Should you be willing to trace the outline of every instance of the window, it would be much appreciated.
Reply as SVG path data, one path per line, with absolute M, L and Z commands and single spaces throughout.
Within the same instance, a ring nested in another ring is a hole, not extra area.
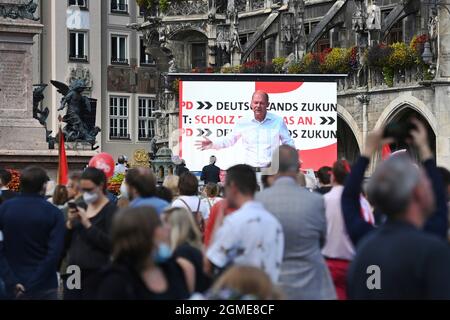
M 152 139 L 155 135 L 155 122 L 154 113 L 156 110 L 156 100 L 153 98 L 139 98 L 138 105 L 138 139 L 141 141 L 147 141 Z
M 403 20 L 400 20 L 392 26 L 392 27 L 385 39 L 386 44 L 392 44 L 398 42 L 402 42 L 403 40 Z M 384 10 L 386 11 L 382 11 L 382 21 L 385 21 L 390 12 L 389 10 Z
M 328 31 L 327 30 L 317 42 L 316 47 L 315 45 L 316 52 L 322 52 L 326 49 L 330 48 L 331 46 L 330 32 Z
M 87 50 L 86 46 L 87 42 L 87 35 L 85 32 L 71 31 L 70 30 L 70 34 L 69 41 L 70 41 L 69 48 L 69 60 L 74 61 L 87 61 L 88 59 L 87 54 Z
M 114 13 L 128 13 L 128 1 L 126 0 L 111 0 L 111 12 Z
M 128 64 L 127 51 L 127 36 L 112 35 L 111 40 L 111 63 L 114 64 Z
M 144 17 L 146 15 L 147 9 L 143 6 L 139 6 L 139 16 Z
M 110 127 L 110 139 L 129 139 L 130 137 L 129 132 L 128 121 L 128 111 L 129 97 L 110 97 L 110 109 L 109 113 Z
M 140 39 L 140 64 L 143 65 L 155 64 L 155 60 L 149 55 L 145 52 L 145 50 L 144 41 L 142 37 Z
M 82 9 L 87 9 L 87 0 L 69 0 L 69 6 L 76 5 L 74 6 L 79 6 L 81 10 Z
M 191 49 L 192 47 L 191 55 L 192 53 L 191 60 L 192 68 L 201 68 L 206 67 L 206 44 L 204 43 L 193 43 Z

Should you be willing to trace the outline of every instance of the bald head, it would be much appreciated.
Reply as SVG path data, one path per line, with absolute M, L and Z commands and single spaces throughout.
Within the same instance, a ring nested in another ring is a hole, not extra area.
M 256 96 L 260 96 L 264 98 L 267 103 L 269 103 L 269 96 L 266 92 L 261 90 L 257 90 L 257 92 L 256 90 L 252 96 L 252 101 L 255 97 Z
M 263 91 L 259 90 L 253 94 L 252 99 L 251 106 L 252 110 L 254 113 L 255 119 L 260 122 L 261 122 L 266 119 L 268 104 L 269 106 L 269 97 L 267 93 Z

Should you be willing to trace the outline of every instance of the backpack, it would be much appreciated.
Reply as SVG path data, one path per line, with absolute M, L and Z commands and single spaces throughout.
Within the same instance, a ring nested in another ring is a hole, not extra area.
M 198 206 L 196 211 L 192 211 L 187 202 L 182 199 L 183 198 L 177 198 L 182 202 L 183 202 L 186 207 L 193 216 L 202 234 L 204 233 L 204 228 L 205 228 L 204 224 L 204 220 L 202 215 L 200 211 L 201 199 L 199 198 Z

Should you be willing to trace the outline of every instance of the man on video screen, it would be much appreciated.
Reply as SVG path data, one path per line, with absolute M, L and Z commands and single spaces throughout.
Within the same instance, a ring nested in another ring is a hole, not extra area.
M 253 95 L 251 104 L 251 108 L 254 113 L 254 117 L 241 119 L 234 128 L 231 134 L 223 138 L 213 141 L 206 138 L 196 143 L 197 147 L 201 150 L 215 149 L 216 150 L 228 148 L 235 145 L 241 138 L 245 153 L 241 162 L 257 168 L 265 168 L 269 167 L 272 159 L 272 154 L 280 145 L 288 145 L 295 148 L 295 144 L 283 119 L 277 115 L 266 112 L 269 105 L 269 97 L 267 93 L 263 91 L 256 91 Z

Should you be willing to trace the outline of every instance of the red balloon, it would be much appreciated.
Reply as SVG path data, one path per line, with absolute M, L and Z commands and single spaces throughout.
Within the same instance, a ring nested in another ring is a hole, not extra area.
M 91 158 L 91 159 L 89 163 L 89 167 L 93 167 L 103 171 L 108 179 L 112 177 L 114 174 L 115 163 L 113 158 L 110 154 L 106 153 L 101 153 Z

